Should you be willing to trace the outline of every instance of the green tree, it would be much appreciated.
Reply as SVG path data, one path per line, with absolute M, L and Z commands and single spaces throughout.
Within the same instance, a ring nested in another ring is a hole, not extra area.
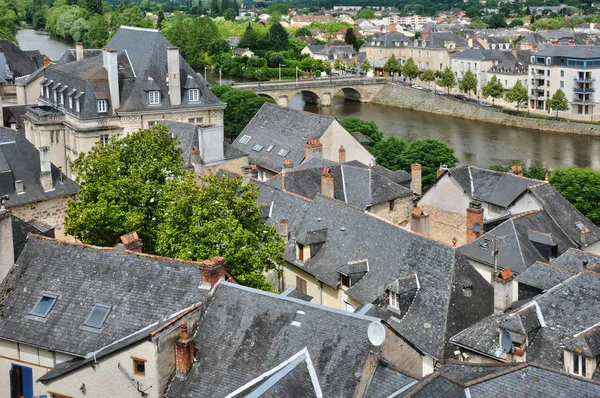
M 266 48 L 275 51 L 282 51 L 287 50 L 289 43 L 288 33 L 284 27 L 279 23 L 274 23 L 269 29 L 269 31 L 265 38 Z
M 264 224 L 260 208 L 256 203 L 258 196 L 258 188 L 253 184 L 243 185 L 241 177 L 230 178 L 225 174 L 220 178 L 213 174 L 203 176 L 200 187 L 195 184 L 193 176 L 188 174 L 184 177 L 170 180 L 166 183 L 164 199 L 159 206 L 163 216 L 157 231 L 157 253 L 164 256 L 190 260 L 200 260 L 220 256 L 224 258 L 229 272 L 242 284 L 265 290 L 273 290 L 263 274 L 283 262 L 284 245 L 275 228 Z
M 485 29 L 489 26 L 483 21 L 483 19 L 479 17 L 476 17 L 471 20 L 471 21 L 467 26 L 468 28 L 473 29 Z
M 399 74 L 402 70 L 402 67 L 400 63 L 396 58 L 394 54 L 392 54 L 390 58 L 389 57 L 384 65 L 383 70 L 392 76 L 392 81 L 393 79 L 393 75 L 397 73 Z
M 366 73 L 371 69 L 371 65 L 368 59 L 366 57 L 365 59 L 360 65 L 361 69 Z
M 506 18 L 502 15 L 498 13 L 499 14 L 494 14 L 488 21 L 488 27 L 492 29 L 504 28 L 507 27 Z
M 102 0 L 84 0 L 84 4 L 85 4 L 84 8 L 92 14 L 97 14 L 102 15 L 103 13 Z
M 471 96 L 471 91 L 476 92 L 477 88 L 477 80 L 476 76 L 472 73 L 470 69 L 469 69 L 464 75 L 462 80 L 459 83 L 459 89 L 463 92 L 464 92 L 468 93 L 469 99 Z
M 346 65 L 345 64 L 341 59 L 342 58 L 336 58 L 334 62 L 334 68 L 338 71 L 342 71 L 346 69 Z
M 249 48 L 253 50 L 257 49 L 259 47 L 259 43 L 261 38 L 259 33 L 254 29 L 251 23 L 248 23 L 245 31 L 239 43 L 239 47 L 244 48 Z
M 106 43 L 108 39 L 109 33 L 109 26 L 107 21 L 103 15 L 93 15 L 88 22 L 88 29 L 84 40 L 87 45 L 94 47 L 99 48 L 103 47 Z
M 269 67 L 274 68 L 279 68 L 279 65 L 285 64 L 285 59 L 282 54 L 278 52 L 273 52 L 269 57 L 267 61 Z
M 375 18 L 375 14 L 373 10 L 367 8 L 363 8 L 356 14 L 355 18 L 356 20 L 361 19 L 370 19 Z
M 355 51 L 358 51 L 359 47 L 359 43 L 354 31 L 352 28 L 347 28 L 346 31 L 344 39 L 345 43 L 349 45 L 352 45 Z
M 554 188 L 572 204 L 596 225 L 600 225 L 600 172 L 589 168 L 581 168 L 574 166 L 567 168 L 560 168 L 553 171 L 548 180 Z
M 394 136 L 390 136 L 383 140 L 379 141 L 371 150 L 376 157 L 377 164 L 392 170 L 399 170 L 403 168 L 402 155 L 409 145 L 402 139 Z
M 522 19 L 516 18 L 511 21 L 511 23 L 507 26 L 510 28 L 516 27 L 520 27 L 524 26 L 524 22 Z
M 69 202 L 65 221 L 67 233 L 88 244 L 103 246 L 113 246 L 121 235 L 135 230 L 144 242 L 144 249 L 152 254 L 156 243 L 156 229 L 161 216 L 157 206 L 162 194 L 165 183 L 171 178 L 182 176 L 185 172 L 183 159 L 180 150 L 176 148 L 176 141 L 164 126 L 158 126 L 151 129 L 141 129 L 119 140 L 113 137 L 105 147 L 98 142 L 89 152 L 82 154 L 74 161 L 73 168 L 81 188 L 77 200 Z
M 358 132 L 362 134 L 367 137 L 369 141 L 368 144 L 371 148 L 383 139 L 383 132 L 380 131 L 376 123 L 372 121 L 363 120 L 357 117 L 347 117 L 341 120 L 340 119 L 340 124 L 349 132 Z
M 192 67 L 198 68 L 203 67 L 206 63 L 206 53 L 210 52 L 211 46 L 214 42 L 220 38 L 217 27 L 212 19 L 207 17 L 200 17 L 196 18 L 190 18 L 170 20 L 164 20 L 162 32 L 173 45 L 179 47 L 183 56 Z
M 529 96 L 526 88 L 522 85 L 520 80 L 517 80 L 514 86 L 507 92 L 505 96 L 508 101 L 516 104 L 518 110 L 524 104 L 528 101 Z
M 430 186 L 436 178 L 436 174 L 441 163 L 450 167 L 454 167 L 458 160 L 455 155 L 454 149 L 442 142 L 434 139 L 425 139 L 412 142 L 401 155 L 401 161 L 404 169 L 410 172 L 410 165 L 414 163 L 420 163 L 422 167 L 422 181 L 424 186 Z
M 487 84 L 482 87 L 482 95 L 487 98 L 488 97 L 492 97 L 493 105 L 495 105 L 495 99 L 502 97 L 504 93 L 504 89 L 502 83 L 498 80 L 496 76 L 493 76 Z
M 164 14 L 162 10 L 159 10 L 157 15 L 157 19 L 156 26 L 158 30 L 161 30 L 162 28 L 162 24 L 165 18 Z
M 224 15 L 225 20 L 231 21 L 235 21 L 235 19 L 237 15 L 235 11 L 231 8 L 226 9 L 223 15 Z
M 309 28 L 307 27 L 302 27 L 298 29 L 297 29 L 295 33 L 295 37 L 305 36 L 312 37 L 312 34 Z
M 412 83 L 412 79 L 416 78 L 419 74 L 419 70 L 412 57 L 410 57 L 402 67 L 402 73 L 404 76 L 409 78 L 410 83 Z
M 456 81 L 455 76 L 451 69 L 447 66 L 446 67 L 440 74 L 437 80 L 437 84 L 441 87 L 443 87 L 447 88 L 448 94 L 449 94 L 451 88 L 454 88 L 456 85 Z
M 225 120 L 224 127 L 225 136 L 230 139 L 235 139 L 250 121 L 265 102 L 275 103 L 274 99 L 256 95 L 255 93 L 234 88 L 229 86 L 216 86 L 211 89 L 214 94 L 227 104 L 227 108 L 225 109 L 224 120 Z
M 77 6 L 72 6 L 58 17 L 56 27 L 55 34 L 67 40 L 79 41 L 82 39 L 86 29 L 85 22 L 89 15 L 86 10 Z M 77 37 L 73 37 L 72 30 L 75 24 L 73 32 Z M 84 21 L 77 21 L 81 19 Z
M 219 11 L 218 0 L 212 0 L 211 2 L 210 13 L 211 17 L 215 18 L 215 17 L 219 15 Z
M 558 111 L 566 111 L 569 109 L 569 105 L 568 100 L 564 92 L 559 88 L 547 102 L 550 108 L 556 110 L 556 116 L 558 119 Z
M 12 42 L 13 44 L 18 45 L 18 42 L 14 34 L 8 29 L 4 28 L 0 28 L 0 40 L 8 40 Z
M 429 69 L 423 72 L 420 78 L 422 81 L 427 82 L 427 86 L 429 90 L 430 87 L 430 82 L 432 82 L 436 80 L 435 72 L 433 70 L 429 70 Z

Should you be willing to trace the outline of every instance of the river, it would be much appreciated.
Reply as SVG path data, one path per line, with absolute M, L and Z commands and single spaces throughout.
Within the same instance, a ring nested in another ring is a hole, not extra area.
M 506 164 L 516 159 L 528 165 L 542 165 L 551 169 L 563 166 L 575 165 L 600 169 L 600 137 L 560 134 L 502 126 L 376 104 L 347 101 L 342 98 L 334 97 L 331 107 L 320 108 L 304 102 L 300 96 L 296 95 L 290 100 L 290 107 L 341 118 L 352 116 L 375 121 L 381 130 L 388 134 L 404 138 L 408 140 L 434 138 L 445 142 L 454 148 L 461 163 L 466 163 L 483 166 L 498 164 Z M 32 29 L 22 29 L 16 35 L 22 49 L 38 49 L 54 60 L 59 59 L 66 49 L 72 46 L 46 34 Z M 207 78 L 210 84 L 219 84 L 219 74 L 215 71 L 207 71 Z M 244 80 L 223 74 L 222 80 L 240 82 Z M 203 76 L 205 71 L 199 71 Z

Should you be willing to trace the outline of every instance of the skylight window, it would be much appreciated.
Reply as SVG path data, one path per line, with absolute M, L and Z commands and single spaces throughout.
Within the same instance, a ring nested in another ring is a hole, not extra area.
M 82 328 L 85 330 L 100 333 L 108 316 L 110 312 L 112 307 L 106 304 L 100 303 L 95 303 Z
M 480 247 L 485 250 L 487 250 L 489 247 L 491 243 L 491 239 L 483 239 L 480 244 Z
M 267 149 L 266 151 L 269 152 L 274 148 L 274 145 L 270 145 Z
M 246 135 L 244 135 L 240 140 L 239 142 L 242 144 L 247 144 L 251 138 L 250 136 Z
M 289 154 L 290 151 L 285 149 L 281 149 L 277 154 L 282 157 L 288 156 L 286 155 Z
M 254 151 L 259 152 L 264 148 L 264 146 L 259 144 L 256 144 L 253 148 Z
M 589 233 L 591 231 L 581 222 L 579 221 L 575 223 L 580 232 L 583 228 L 585 233 Z
M 57 300 L 58 295 L 51 293 L 42 293 L 37 303 L 31 312 L 32 315 L 40 317 L 46 317 L 49 313 L 53 307 Z

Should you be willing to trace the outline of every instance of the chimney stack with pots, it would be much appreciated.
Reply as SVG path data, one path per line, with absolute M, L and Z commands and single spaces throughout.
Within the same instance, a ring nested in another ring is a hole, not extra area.
M 84 59 L 84 50 L 83 43 L 81 42 L 77 42 L 75 43 L 76 53 L 76 61 L 80 61 Z
M 478 201 L 471 201 L 466 211 L 467 212 L 466 219 L 466 242 L 469 243 L 479 238 L 483 234 L 484 218 L 484 210 L 482 207 L 482 203 Z
M 430 236 L 430 229 L 429 214 L 423 211 L 422 209 L 415 207 L 412 212 L 411 217 L 411 230 L 422 235 L 426 236 Z
M 512 165 L 511 167 L 511 171 L 514 175 L 523 177 L 523 167 L 520 165 Z
M 194 360 L 194 342 L 193 337 L 189 334 L 187 322 L 183 319 L 180 324 L 179 333 L 179 337 L 175 344 L 176 368 L 176 372 L 178 376 L 185 376 L 189 372 Z
M 0 197 L 1 204 L 0 211 L 0 280 L 3 280 L 8 274 L 14 263 L 13 235 L 12 218 L 11 211 L 5 208 L 4 202 L 8 200 L 8 195 Z
M 343 145 L 341 145 L 339 149 L 339 163 L 342 164 L 346 162 L 346 151 Z
M 137 233 L 135 231 L 124 235 L 120 236 L 120 242 L 124 245 L 125 249 L 131 251 L 141 253 L 143 252 L 143 244 Z
M 328 167 L 324 167 L 321 176 L 321 194 L 325 197 L 332 199 L 334 198 L 334 177 L 332 171 Z
M 293 167 L 293 165 L 290 159 L 286 157 L 284 160 L 283 165 L 284 171 L 288 169 L 294 168 Z
M 45 146 L 40 148 L 40 183 L 45 192 L 54 189 L 52 174 L 51 169 L 50 155 L 50 151 L 49 147 Z
M 51 64 L 51 59 L 47 56 L 45 56 L 43 60 L 43 64 L 45 68 L 46 67 Z
M 223 257 L 215 257 L 209 260 L 205 260 L 200 263 L 201 281 L 200 288 L 208 290 L 213 288 L 217 284 L 219 280 L 224 279 L 225 275 L 225 263 Z
M 119 108 L 120 104 L 119 84 L 118 75 L 118 68 L 117 51 L 112 49 L 108 49 L 104 48 L 102 54 L 103 52 L 103 67 L 106 69 L 107 73 L 108 82 L 110 95 L 110 103 L 111 109 L 115 110 Z
M 288 219 L 282 219 L 279 221 L 278 232 L 279 235 L 286 244 L 288 242 L 289 232 L 289 224 Z
M 580 236 L 581 246 L 582 249 L 586 247 L 587 246 L 587 242 L 586 229 L 585 225 L 582 225 L 580 232 Z
M 411 189 L 416 193 L 421 196 L 422 190 L 422 168 L 421 164 L 417 163 L 413 164 L 411 164 Z
M 168 74 L 169 94 L 170 101 L 172 106 L 177 106 L 181 104 L 181 92 L 180 69 L 180 59 L 179 48 L 175 47 L 168 47 L 167 50 Z
M 322 158 L 323 146 L 320 140 L 318 139 L 313 139 L 307 141 L 304 147 L 305 157 L 304 155 L 305 161 L 315 157 Z
M 436 177 L 439 178 L 442 174 L 448 170 L 448 166 L 446 165 L 440 165 L 440 167 L 437 171 L 436 173 Z

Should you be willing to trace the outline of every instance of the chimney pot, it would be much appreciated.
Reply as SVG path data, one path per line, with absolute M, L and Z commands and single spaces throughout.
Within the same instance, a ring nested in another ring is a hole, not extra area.
M 284 168 L 292 168 L 293 166 L 293 165 L 290 159 L 286 157 L 284 160 Z
M 469 243 L 475 240 L 480 237 L 483 233 L 484 219 L 484 210 L 482 207 L 482 203 L 478 201 L 471 201 L 467 209 L 466 222 L 466 242 Z M 476 232 L 475 227 L 476 223 L 478 223 L 481 229 Z
M 175 344 L 176 373 L 180 376 L 186 376 L 194 360 L 194 340 L 189 335 L 187 322 L 183 319 L 180 325 L 179 338 Z
M 523 167 L 520 165 L 515 165 L 511 166 L 511 172 L 515 175 L 519 176 L 523 176 Z
M 44 63 L 44 67 L 46 67 L 51 63 L 51 59 L 47 56 L 45 56 L 43 61 Z
M 307 141 L 304 147 L 305 154 L 304 159 L 305 161 L 315 157 L 322 158 L 323 147 L 321 142 L 320 139 L 313 139 Z
M 422 209 L 415 207 L 412 212 L 411 217 L 411 230 L 422 235 L 426 236 L 430 236 L 430 227 L 429 214 L 423 211 Z
M 414 191 L 419 195 L 421 195 L 422 191 L 422 168 L 421 164 L 417 163 L 413 164 L 411 164 L 411 174 L 412 178 L 411 181 L 411 188 Z
M 581 247 L 583 248 L 587 246 L 586 227 L 583 225 L 580 231 L 580 235 Z
M 436 175 L 437 178 L 439 178 L 444 172 L 448 170 L 448 166 L 446 165 L 440 165 L 440 167 L 437 172 Z
M 329 168 L 325 166 L 321 174 L 322 185 L 321 183 L 321 194 L 325 197 L 332 199 L 334 198 L 334 178 L 333 174 Z
M 76 61 L 80 61 L 84 59 L 84 50 L 83 43 L 81 42 L 77 42 L 75 43 L 76 53 Z
M 223 257 L 214 257 L 211 259 L 202 261 L 200 265 L 201 279 L 201 288 L 206 289 L 212 289 L 219 281 L 225 277 L 225 263 Z
M 124 246 L 126 250 L 142 253 L 143 251 L 143 243 L 136 231 L 120 236 L 120 241 Z

